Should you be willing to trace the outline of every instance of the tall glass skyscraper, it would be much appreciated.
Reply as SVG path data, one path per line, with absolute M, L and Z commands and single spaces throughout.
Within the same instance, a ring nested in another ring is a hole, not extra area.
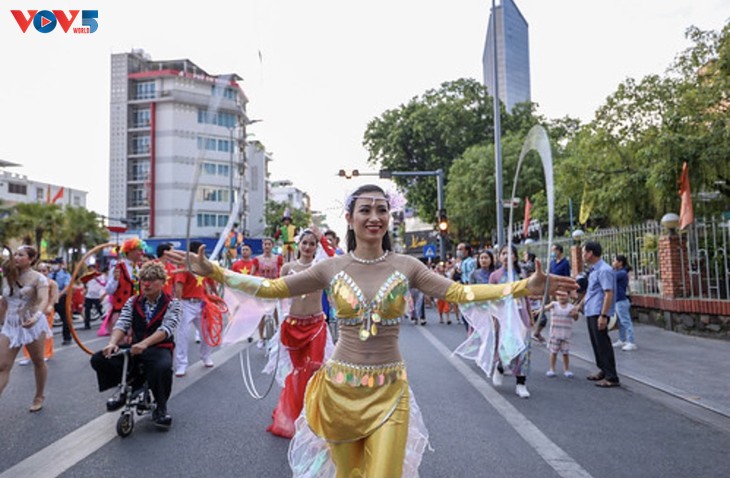
M 507 111 L 511 111 L 515 104 L 522 102 L 531 101 L 530 84 L 529 40 L 527 22 L 516 5 L 512 0 L 502 0 L 491 14 L 496 16 L 496 31 L 498 66 L 498 91 L 500 100 L 505 104 Z M 490 16 L 483 56 L 483 82 L 490 94 L 494 91 L 493 79 L 494 65 L 493 23 Z

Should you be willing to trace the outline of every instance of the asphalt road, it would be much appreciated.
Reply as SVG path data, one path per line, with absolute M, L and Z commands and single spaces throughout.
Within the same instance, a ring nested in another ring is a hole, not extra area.
M 420 469 L 420 477 L 725 477 L 730 469 L 730 420 L 626 378 L 618 389 L 598 389 L 583 377 L 593 369 L 589 363 L 573 359 L 574 379 L 546 378 L 547 354 L 543 346 L 533 347 L 532 370 L 527 383 L 533 397 L 521 400 L 514 394 L 514 379 L 506 376 L 504 385 L 497 390 L 474 365 L 449 355 L 465 336 L 464 326 L 436 324 L 431 309 L 426 327 L 402 324 L 401 345 L 408 367 L 409 380 L 429 429 L 432 451 L 426 451 Z M 198 361 L 184 378 L 175 379 L 173 397 L 168 406 L 174 422 L 169 432 L 159 432 L 146 417 L 138 418 L 133 435 L 123 439 L 116 436 L 115 423 L 119 413 L 105 413 L 103 404 L 110 393 L 98 393 L 87 355 L 74 345 L 59 348 L 50 363 L 45 409 L 33 415 L 27 412 L 33 393 L 32 366 L 15 366 L 0 402 L 0 477 L 50 477 L 153 476 L 282 477 L 291 476 L 286 459 L 288 441 L 265 432 L 278 396 L 278 387 L 262 401 L 251 399 L 242 383 L 238 352 L 246 345 L 232 346 L 216 352 L 214 369 L 204 369 Z M 101 348 L 107 339 L 96 337 L 95 331 L 80 331 L 81 338 L 93 350 Z M 252 348 L 251 355 L 256 371 L 264 365 L 263 351 Z M 269 376 L 257 375 L 258 388 L 264 388 Z M 191 361 L 197 357 L 197 348 L 191 343 Z

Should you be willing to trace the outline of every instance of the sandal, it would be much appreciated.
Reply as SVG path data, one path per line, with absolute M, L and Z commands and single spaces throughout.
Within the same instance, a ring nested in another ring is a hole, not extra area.
M 586 378 L 591 381 L 600 381 L 604 379 L 605 375 L 601 372 L 597 372 L 597 373 L 587 376 Z
M 619 382 L 614 382 L 604 379 L 601 380 L 596 382 L 594 385 L 601 388 L 606 388 L 617 387 L 621 386 Z
M 40 411 L 43 407 L 44 401 L 44 397 L 35 397 L 32 404 L 29 409 L 29 412 L 33 413 L 36 412 Z

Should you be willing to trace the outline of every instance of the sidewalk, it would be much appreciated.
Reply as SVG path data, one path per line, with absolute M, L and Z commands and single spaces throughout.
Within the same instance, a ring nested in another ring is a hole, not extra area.
M 619 347 L 614 349 L 619 377 L 627 377 L 726 416 L 730 418 L 730 384 L 724 371 L 727 362 L 730 357 L 730 342 L 720 340 L 690 336 L 664 330 L 658 327 L 634 323 L 635 339 L 638 349 L 630 352 L 622 351 Z M 574 324 L 571 354 L 591 363 L 595 362 L 585 322 L 582 318 Z M 610 332 L 612 342 L 618 339 L 618 330 Z

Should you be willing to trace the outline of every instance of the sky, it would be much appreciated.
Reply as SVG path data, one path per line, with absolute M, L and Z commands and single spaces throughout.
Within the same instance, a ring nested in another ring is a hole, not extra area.
M 6 0 L 0 12 L 0 159 L 23 165 L 10 170 L 37 180 L 88 191 L 87 208 L 106 215 L 108 208 L 110 55 L 141 47 L 156 60 L 188 58 L 211 74 L 238 73 L 248 99 L 248 117 L 261 121 L 249 127 L 250 139 L 260 140 L 273 155 L 271 180 L 288 179 L 311 196 L 313 209 L 327 213 L 329 225 L 344 234 L 342 203 L 349 190 L 371 181 L 393 190 L 393 184 L 370 177 L 348 180 L 335 176 L 340 169 L 374 172 L 378 169 L 368 165 L 362 138 L 369 121 L 444 82 L 466 77 L 482 80 L 482 55 L 491 4 L 490 0 L 379 0 L 357 1 L 256 0 L 189 2 L 127 0 L 119 3 L 82 0 Z M 678 53 L 690 45 L 683 33 L 692 24 L 704 30 L 719 30 L 730 18 L 730 2 L 723 0 L 515 0 L 529 24 L 532 100 L 539 104 L 538 112 L 548 118 L 577 117 L 586 122 L 623 79 L 663 73 Z M 88 35 L 65 34 L 59 27 L 45 35 L 31 28 L 24 34 L 9 11 L 15 9 L 98 9 L 98 31 Z

